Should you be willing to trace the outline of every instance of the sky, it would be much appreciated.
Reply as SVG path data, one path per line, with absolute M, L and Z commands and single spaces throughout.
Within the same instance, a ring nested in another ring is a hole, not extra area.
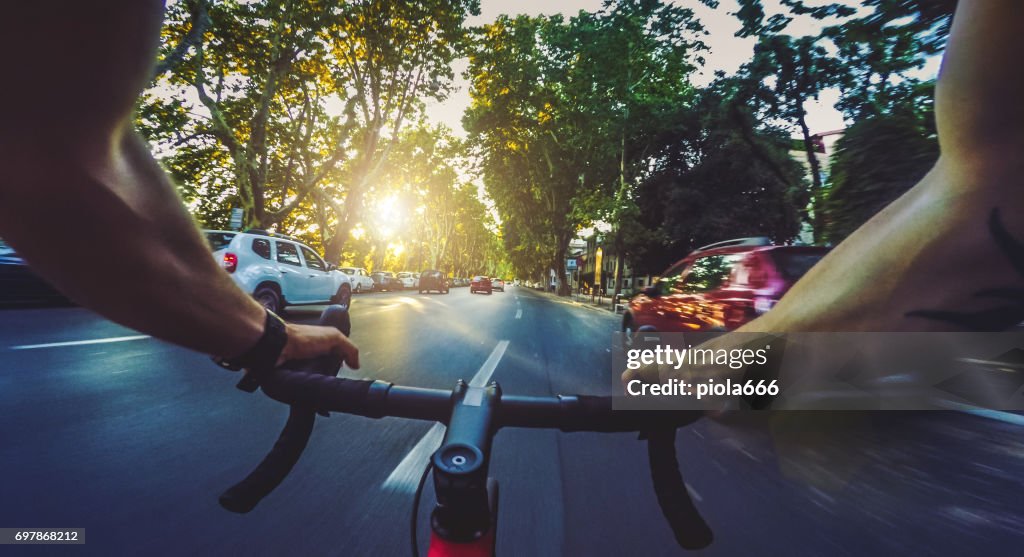
M 692 8 L 709 33 L 704 39 L 711 49 L 706 55 L 707 64 L 694 81 L 699 86 L 709 83 L 718 69 L 731 74 L 752 57 L 755 39 L 734 37 L 741 25 L 733 14 L 739 7 L 736 0 L 720 0 L 718 9 L 709 9 L 697 0 L 674 0 L 676 4 Z M 481 15 L 468 18 L 467 25 L 479 25 L 493 21 L 501 14 L 513 15 L 523 14 L 532 16 L 561 14 L 568 17 L 581 11 L 599 11 L 602 0 L 481 0 Z M 428 104 L 428 116 L 433 122 L 446 125 L 461 136 L 466 136 L 461 124 L 462 114 L 469 104 L 468 84 L 461 76 L 467 65 L 465 60 L 458 60 L 454 66 L 456 74 L 456 89 L 445 102 Z M 839 98 L 839 90 L 824 90 L 817 101 L 810 101 L 805 105 L 809 127 L 813 133 L 842 129 L 845 125 L 842 115 L 833 107 Z M 817 21 L 808 16 L 794 18 L 786 32 L 795 36 L 817 34 L 827 22 Z M 764 0 L 767 15 L 784 11 L 777 0 Z M 937 59 L 922 71 L 922 76 L 933 77 L 937 70 Z M 860 4 L 851 0 L 846 3 Z

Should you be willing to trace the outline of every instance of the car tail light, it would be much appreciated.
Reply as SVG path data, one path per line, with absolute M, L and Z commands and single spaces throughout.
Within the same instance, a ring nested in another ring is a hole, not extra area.
M 762 314 L 766 313 L 773 308 L 778 301 L 777 299 L 766 297 L 758 297 L 754 299 L 754 309 L 757 314 Z
M 222 261 L 222 266 L 228 273 L 232 273 L 236 271 L 238 263 L 238 257 L 234 254 L 229 252 L 224 254 Z

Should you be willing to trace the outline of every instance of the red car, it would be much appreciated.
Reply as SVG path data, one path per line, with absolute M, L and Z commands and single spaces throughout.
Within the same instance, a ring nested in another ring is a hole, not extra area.
M 622 322 L 623 331 L 629 333 L 641 329 L 671 332 L 734 330 L 767 311 L 815 264 L 828 253 L 828 248 L 805 246 L 776 246 L 768 238 L 747 238 L 716 243 L 700 248 L 665 271 L 657 282 L 630 300 Z
M 492 294 L 492 284 L 490 278 L 485 276 L 475 276 L 471 279 L 470 286 L 470 292 L 473 293 L 480 291 L 481 292 L 485 291 L 488 295 Z

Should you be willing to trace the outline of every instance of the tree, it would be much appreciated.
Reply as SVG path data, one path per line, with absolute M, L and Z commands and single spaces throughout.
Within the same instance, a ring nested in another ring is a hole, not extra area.
M 163 35 L 165 60 L 182 59 L 157 79 L 171 94 L 154 90 L 146 99 L 152 108 L 140 112 L 151 117 L 185 112 L 189 117 L 184 126 L 142 125 L 151 140 L 170 151 L 168 167 L 198 170 L 226 163 L 231 182 L 210 181 L 206 176 L 191 176 L 191 181 L 203 183 L 204 196 L 236 201 L 245 209 L 245 225 L 262 227 L 295 226 L 293 211 L 302 209 L 301 223 L 333 229 L 325 243 L 328 260 L 337 261 L 353 227 L 357 224 L 366 189 L 384 165 L 406 121 L 421 111 L 423 98 L 442 99 L 450 87 L 450 64 L 461 44 L 465 14 L 478 12 L 478 0 L 408 0 L 396 2 L 351 2 L 328 8 L 312 0 L 275 0 L 210 4 L 197 0 L 171 5 Z M 196 23 L 208 20 L 200 41 L 195 38 Z M 178 162 L 198 158 L 209 162 L 198 167 Z M 189 90 L 199 103 L 184 101 Z M 225 151 L 221 157 L 211 153 L 211 147 Z
M 799 231 L 798 197 L 805 188 L 802 168 L 788 154 L 788 141 L 784 130 L 770 128 L 759 130 L 750 108 L 736 89 L 736 83 L 728 79 L 720 79 L 701 92 L 696 106 L 685 109 L 675 133 L 665 137 L 652 159 L 651 171 L 644 175 L 638 186 L 637 205 L 638 216 L 626 230 L 626 248 L 636 271 L 655 274 L 701 245 L 739 236 L 767 236 L 780 243 L 789 242 Z
M 483 159 L 481 167 L 484 182 L 502 218 L 504 237 L 513 266 L 523 276 L 537 276 L 553 269 L 560 277 L 569 241 L 584 224 L 602 216 L 616 223 L 625 219 L 632 202 L 635 168 L 642 167 L 652 137 L 656 137 L 667 113 L 688 102 L 693 90 L 687 79 L 694 69 L 693 58 L 704 46 L 692 36 L 703 32 L 692 11 L 658 1 L 625 0 L 605 3 L 601 12 L 594 14 L 583 12 L 567 21 L 560 17 L 500 19 L 475 34 L 479 42 L 469 62 L 473 102 L 464 120 Z M 560 292 L 567 293 L 567 285 L 559 281 Z
M 830 183 L 823 208 L 825 241 L 838 243 L 882 209 L 916 184 L 932 167 L 938 158 L 939 148 L 931 103 L 933 84 L 925 84 L 917 89 L 918 103 L 910 102 L 887 113 L 864 118 L 847 129 L 845 135 L 837 142 L 832 164 Z
M 823 178 L 814 140 L 806 119 L 807 113 L 804 107 L 809 100 L 816 99 L 821 91 L 839 83 L 842 67 L 819 43 L 816 37 L 793 37 L 781 34 L 767 34 L 759 37 L 752 60 L 743 66 L 737 79 L 743 84 L 744 94 L 762 109 L 761 118 L 769 121 L 775 119 L 788 122 L 798 127 L 811 175 L 810 190 L 805 192 L 798 201 L 817 234 L 820 229 L 820 213 L 817 209 L 823 187 Z

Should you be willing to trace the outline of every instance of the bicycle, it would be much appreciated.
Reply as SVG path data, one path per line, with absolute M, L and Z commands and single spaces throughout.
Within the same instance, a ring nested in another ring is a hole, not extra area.
M 499 492 L 498 481 L 488 476 L 491 444 L 497 431 L 504 427 L 560 429 L 565 432 L 639 432 L 647 442 L 653 486 L 660 507 L 680 547 L 696 550 L 710 545 L 714 535 L 691 500 L 678 465 L 675 448 L 675 430 L 700 419 L 700 412 L 638 411 L 612 411 L 611 398 L 580 395 L 545 397 L 505 395 L 495 381 L 485 387 L 470 387 L 460 379 L 452 391 L 400 386 L 385 381 L 336 378 L 343 362 L 327 357 L 304 362 L 293 362 L 259 375 L 247 374 L 237 385 L 247 393 L 260 389 L 272 399 L 291 405 L 289 418 L 279 438 L 262 462 L 242 481 L 225 491 L 218 500 L 224 509 L 238 513 L 247 513 L 284 480 L 307 445 L 317 413 L 325 416 L 334 411 L 374 418 L 393 417 L 441 422 L 448 426 L 443 440 L 426 465 L 415 493 L 410 527 L 413 556 L 419 554 L 416 529 L 417 512 L 428 475 L 433 472 L 436 501 L 432 516 L 428 557 L 489 557 L 495 554 Z M 352 331 L 347 306 L 328 306 L 319 323 L 336 327 L 347 335 Z

